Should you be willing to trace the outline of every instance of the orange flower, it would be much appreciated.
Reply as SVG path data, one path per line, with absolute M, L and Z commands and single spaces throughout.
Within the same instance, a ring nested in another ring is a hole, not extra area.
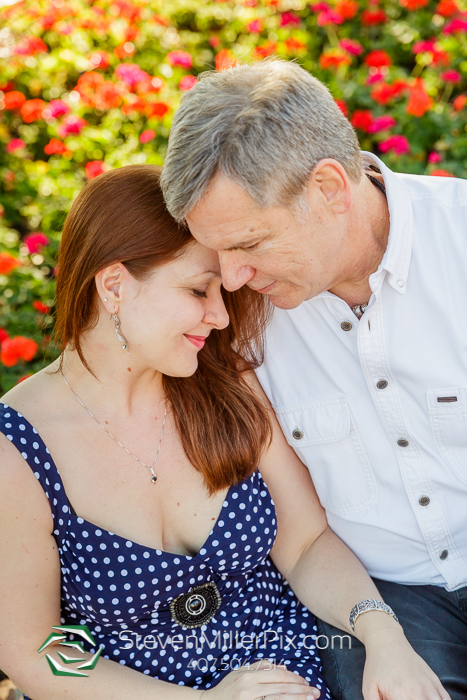
M 226 49 L 222 49 L 215 57 L 215 64 L 216 70 L 220 71 L 231 68 L 237 64 L 236 59 L 234 55 L 230 50 Z
M 253 58 L 257 60 L 263 59 L 273 54 L 277 51 L 277 43 L 269 41 L 261 46 L 255 47 L 253 54 Z
M 423 80 L 419 77 L 410 89 L 409 99 L 406 108 L 406 112 L 411 115 L 417 117 L 421 117 L 432 108 L 433 102 L 426 90 Z
M 467 103 L 467 96 L 463 94 L 461 95 L 460 95 L 454 99 L 453 104 L 455 110 L 459 111 L 463 109 Z
M 429 0 L 399 0 L 401 6 L 406 8 L 406 9 L 410 11 L 414 11 L 422 8 L 426 6 L 427 5 Z
M 24 94 L 18 91 L 5 92 L 4 99 L 5 110 L 14 110 L 19 109 L 26 100 Z
M 435 11 L 438 14 L 446 18 L 450 17 L 460 10 L 455 0 L 441 0 L 438 4 Z
M 359 7 L 359 3 L 354 0 L 338 0 L 335 7 L 335 11 L 342 16 L 345 20 L 349 20 L 353 18 L 357 14 Z
M 38 344 L 33 340 L 20 335 L 12 338 L 8 338 L 2 342 L 0 354 L 0 361 L 4 366 L 9 367 L 16 365 L 21 360 L 28 362 L 33 359 L 38 349 Z
M 285 41 L 285 45 L 286 47 L 288 52 L 293 52 L 301 50 L 306 48 L 307 44 L 303 42 L 292 37 Z
M 430 174 L 432 176 L 451 177 L 455 177 L 454 175 L 443 169 L 435 169 L 437 170 L 433 170 Z
M 328 69 L 330 70 L 339 68 L 339 66 L 344 65 L 350 65 L 351 60 L 347 53 L 341 49 L 329 49 L 331 50 L 324 51 L 319 60 L 320 66 L 324 69 Z
M 39 99 L 32 99 L 24 102 L 21 107 L 21 115 L 24 122 L 28 124 L 38 120 L 42 118 L 43 112 L 47 105 L 43 100 Z
M 21 265 L 20 261 L 15 258 L 14 256 L 7 252 L 0 252 L 0 274 L 6 275 L 10 273 L 12 270 Z
M 155 118 L 162 119 L 169 110 L 169 106 L 163 102 L 147 102 L 145 109 L 145 113 L 148 118 Z

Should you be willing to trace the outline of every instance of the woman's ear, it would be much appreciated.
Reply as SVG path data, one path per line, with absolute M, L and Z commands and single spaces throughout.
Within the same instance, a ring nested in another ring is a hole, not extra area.
M 96 288 L 99 296 L 104 306 L 109 313 L 116 313 L 116 310 L 123 299 L 122 279 L 123 277 L 123 267 L 121 263 L 116 263 L 101 270 L 96 274 L 95 279 Z

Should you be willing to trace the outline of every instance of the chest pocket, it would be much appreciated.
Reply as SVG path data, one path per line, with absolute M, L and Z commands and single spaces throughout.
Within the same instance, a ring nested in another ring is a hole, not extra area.
M 456 475 L 462 482 L 467 483 L 467 388 L 451 388 L 449 389 L 435 389 L 427 392 L 427 401 L 431 427 L 438 449 Z
M 378 491 L 374 475 L 353 422 L 350 410 L 345 397 L 334 398 L 308 402 L 275 409 L 277 417 L 288 442 L 309 469 L 322 505 L 330 512 L 340 516 L 350 515 L 372 507 L 378 501 Z

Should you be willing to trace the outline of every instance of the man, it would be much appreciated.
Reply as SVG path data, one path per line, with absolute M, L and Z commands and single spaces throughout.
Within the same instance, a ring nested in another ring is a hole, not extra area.
M 206 75 L 183 99 L 172 128 L 163 178 L 167 207 L 178 220 L 187 222 L 196 240 L 219 252 L 224 286 L 232 291 L 246 284 L 269 298 L 276 308 L 267 333 L 266 359 L 258 374 L 288 440 L 309 469 L 332 528 L 362 560 L 385 600 L 394 610 L 414 648 L 438 676 L 453 700 L 467 699 L 467 181 L 394 174 L 376 156 L 361 154 L 355 133 L 324 86 L 297 65 L 277 60 Z M 356 641 L 350 649 L 328 649 L 321 654 L 331 689 L 337 700 L 360 699 L 365 650 Z M 321 631 L 330 638 L 339 632 L 323 622 Z

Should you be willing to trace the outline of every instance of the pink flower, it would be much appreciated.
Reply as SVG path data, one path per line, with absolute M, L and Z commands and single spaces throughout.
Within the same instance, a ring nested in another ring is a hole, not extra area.
M 280 26 L 285 26 L 294 25 L 298 26 L 301 22 L 301 18 L 295 13 L 290 11 L 285 11 L 287 12 L 282 13 L 280 17 Z M 328 5 L 324 4 L 323 10 L 328 10 Z
M 376 71 L 376 72 L 370 74 L 366 80 L 364 85 L 371 85 L 381 81 L 385 79 L 385 74 L 377 70 Z
M 339 43 L 340 47 L 352 55 L 358 56 L 363 53 L 364 49 L 362 45 L 357 41 L 350 39 L 342 39 Z
M 63 101 L 59 99 L 51 101 L 47 106 L 43 113 L 44 119 L 55 119 L 64 116 L 70 112 L 69 106 Z
M 460 82 L 462 78 L 461 75 L 458 71 L 454 70 L 451 69 L 444 72 L 441 76 L 442 80 L 446 82 L 456 83 Z
M 326 11 L 330 9 L 329 5 L 325 2 L 318 2 L 318 3 L 311 5 L 310 4 L 310 8 L 314 13 L 319 12 Z
M 263 26 L 261 21 L 257 19 L 258 20 L 254 20 L 247 25 L 247 31 L 251 32 L 252 33 L 259 33 L 263 30 Z
M 406 137 L 398 135 L 394 135 L 379 144 L 379 148 L 381 152 L 385 153 L 392 150 L 395 154 L 400 155 L 410 152 L 410 145 Z
M 198 81 L 195 76 L 191 75 L 187 75 L 182 77 L 179 84 L 179 89 L 182 91 L 187 91 L 193 88 L 195 86 L 194 85 L 198 83 Z
M 147 129 L 141 133 L 139 138 L 140 142 L 140 143 L 144 144 L 152 140 L 156 137 L 156 133 L 155 131 L 151 129 Z
M 95 161 L 91 161 L 87 163 L 85 167 L 87 179 L 92 179 L 100 175 L 106 171 L 109 167 L 102 161 L 97 160 Z
M 140 82 L 149 81 L 151 80 L 149 74 L 142 70 L 137 64 L 127 63 L 123 63 L 118 65 L 115 71 L 115 75 L 130 88 L 132 88 Z
M 44 233 L 40 232 L 34 232 L 29 234 L 24 237 L 24 243 L 26 243 L 28 250 L 30 254 L 36 253 L 41 251 L 43 247 L 49 245 L 49 239 Z
M 317 21 L 318 26 L 326 26 L 331 24 L 335 24 L 339 25 L 344 22 L 344 18 L 338 13 L 334 10 L 330 8 L 323 11 L 318 14 Z
M 433 151 L 429 154 L 428 158 L 428 162 L 431 164 L 439 163 L 441 161 L 441 157 L 440 154 L 434 151 Z
M 26 143 L 21 139 L 20 138 L 16 138 L 9 141 L 10 142 L 6 145 L 5 149 L 7 153 L 12 153 L 18 150 L 22 149 L 26 147 Z
M 435 39 L 431 39 L 433 40 L 428 40 L 416 42 L 412 47 L 412 52 L 415 54 L 425 53 L 429 52 L 433 52 L 435 43 L 436 43 Z
M 459 18 L 451 21 L 443 28 L 442 33 L 445 35 L 449 35 L 458 32 L 463 32 L 467 31 L 467 21 Z
M 173 66 L 179 66 L 186 69 L 190 69 L 193 65 L 193 61 L 192 57 L 189 53 L 184 51 L 176 50 L 168 53 L 166 58 L 169 64 Z
M 63 123 L 58 127 L 57 132 L 60 137 L 64 138 L 70 134 L 78 135 L 87 124 L 87 122 L 80 117 L 75 115 L 70 115 L 65 118 Z
M 373 121 L 368 130 L 371 133 L 375 133 L 391 128 L 396 125 L 396 120 L 392 116 L 386 115 L 384 116 L 376 117 Z

